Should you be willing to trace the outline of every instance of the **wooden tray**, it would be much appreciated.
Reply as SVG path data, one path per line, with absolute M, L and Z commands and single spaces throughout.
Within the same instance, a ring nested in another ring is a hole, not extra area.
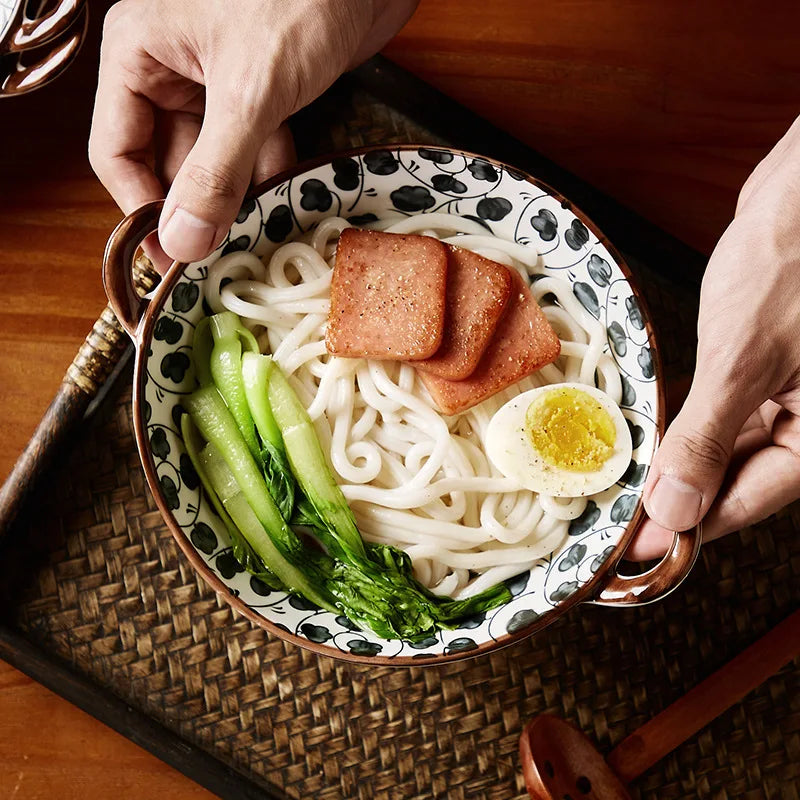
M 582 607 L 535 637 L 493 655 L 437 668 L 367 669 L 319 657 L 276 640 L 235 615 L 195 575 L 175 545 L 145 487 L 133 438 L 130 410 L 130 349 L 114 321 L 107 315 L 97 323 L 48 413 L 49 431 L 37 437 L 2 496 L 22 499 L 23 488 L 49 481 L 48 499 L 27 504 L 5 542 L 1 568 L 0 656 L 224 798 L 244 798 L 525 798 L 516 749 L 522 725 L 534 714 L 549 710 L 576 723 L 608 749 L 800 605 L 800 508 L 796 504 L 765 523 L 705 548 L 694 572 L 680 590 L 656 606 L 621 611 Z M 344 79 L 292 121 L 301 158 L 364 144 L 405 141 L 452 145 L 504 160 L 549 182 L 592 217 L 628 259 L 649 300 L 668 376 L 684 375 L 692 367 L 699 278 L 705 261 L 700 255 L 384 59 L 375 58 Z M 636 792 L 646 798 L 800 797 L 800 664 L 795 662 L 640 779 Z M 79 434 L 59 450 L 60 434 L 76 421 Z M 6 526 L 18 505 L 3 505 Z

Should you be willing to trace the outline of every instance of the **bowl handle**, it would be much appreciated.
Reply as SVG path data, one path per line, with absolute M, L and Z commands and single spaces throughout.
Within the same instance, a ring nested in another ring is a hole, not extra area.
M 159 200 L 144 205 L 124 218 L 115 229 L 111 235 L 106 246 L 103 263 L 103 283 L 110 305 L 121 325 L 132 339 L 136 340 L 136 332 L 142 315 L 148 301 L 139 296 L 134 286 L 133 279 L 134 260 L 137 250 L 146 237 L 157 230 L 163 201 Z
M 58 36 L 70 27 L 85 4 L 87 0 L 62 0 L 52 11 L 34 19 L 25 19 L 21 24 L 11 39 L 8 46 L 9 52 L 18 52 L 37 47 L 50 41 Z
M 8 56 L 8 62 L 14 65 L 0 85 L 0 98 L 23 94 L 42 87 L 59 76 L 72 62 L 84 41 L 88 27 L 88 12 L 85 8 L 83 14 L 84 19 L 83 24 L 63 40 L 52 43 L 47 50 L 46 54 L 33 64 L 21 63 L 25 56 L 24 52 Z
M 670 550 L 659 563 L 645 573 L 633 576 L 623 576 L 618 574 L 615 564 L 609 569 L 590 602 L 597 605 L 641 605 L 660 600 L 678 587 L 690 572 L 698 556 L 702 539 L 702 522 L 696 528 L 681 532 L 676 532 Z

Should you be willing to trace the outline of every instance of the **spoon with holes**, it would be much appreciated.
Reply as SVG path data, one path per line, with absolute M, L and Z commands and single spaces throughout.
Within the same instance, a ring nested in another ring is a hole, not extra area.
M 720 669 L 621 742 L 605 759 L 586 736 L 576 728 L 555 716 L 539 715 L 528 724 L 522 733 L 520 747 L 523 772 L 529 794 L 535 800 L 631 800 L 626 786 L 678 746 L 738 701 L 800 653 L 800 611 L 799 609 Z

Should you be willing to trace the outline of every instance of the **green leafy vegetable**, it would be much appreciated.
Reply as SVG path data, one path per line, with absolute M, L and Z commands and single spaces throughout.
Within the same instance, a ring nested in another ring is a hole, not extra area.
M 230 534 L 234 555 L 243 567 L 272 587 L 278 585 L 302 595 L 323 608 L 344 614 L 358 626 L 370 629 L 380 636 L 421 642 L 439 627 L 452 628 L 461 620 L 511 600 L 510 590 L 502 583 L 462 602 L 435 596 L 415 580 L 409 556 L 395 547 L 365 543 L 325 456 L 309 416 L 285 376 L 271 358 L 255 353 L 255 341 L 236 316 L 227 312 L 210 318 L 213 349 L 208 347 L 207 336 L 198 325 L 194 339 L 199 346 L 194 358 L 207 358 L 210 366 L 195 365 L 201 386 L 185 401 L 192 421 L 181 424 L 187 450 L 204 487 Z M 301 538 L 293 527 L 304 528 L 320 546 Z M 208 443 L 201 450 L 194 425 Z
M 237 315 L 230 312 L 224 312 L 210 317 L 210 328 L 213 338 L 213 348 L 210 355 L 210 372 L 216 387 L 223 398 L 253 456 L 259 459 L 260 451 L 256 437 L 254 423 L 245 392 L 242 371 L 242 354 L 244 346 L 252 352 L 258 353 L 258 346 L 251 332 L 244 327 Z
M 206 493 L 229 534 L 234 558 L 249 572 L 257 577 L 270 588 L 277 590 L 287 590 L 276 575 L 266 567 L 262 559 L 258 556 L 229 515 L 209 479 L 204 460 L 201 456 L 201 446 L 198 440 L 199 436 L 189 413 L 181 416 L 181 431 L 188 455 Z
M 268 399 L 268 387 L 269 373 L 273 363 L 271 358 L 250 352 L 242 354 L 241 369 L 245 396 L 261 442 L 261 457 L 269 490 L 284 518 L 291 521 L 295 500 L 295 492 L 296 482 L 287 458 L 280 431 L 275 421 Z

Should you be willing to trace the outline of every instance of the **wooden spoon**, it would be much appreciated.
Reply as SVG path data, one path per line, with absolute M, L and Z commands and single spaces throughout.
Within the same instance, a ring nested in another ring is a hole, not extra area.
M 587 737 L 575 727 L 552 715 L 539 715 L 527 725 L 521 736 L 520 750 L 524 775 L 529 794 L 536 800 L 631 800 L 625 784 L 631 782 L 679 745 L 737 702 L 800 653 L 800 610 L 793 613 L 768 633 L 624 740 L 604 759 Z

